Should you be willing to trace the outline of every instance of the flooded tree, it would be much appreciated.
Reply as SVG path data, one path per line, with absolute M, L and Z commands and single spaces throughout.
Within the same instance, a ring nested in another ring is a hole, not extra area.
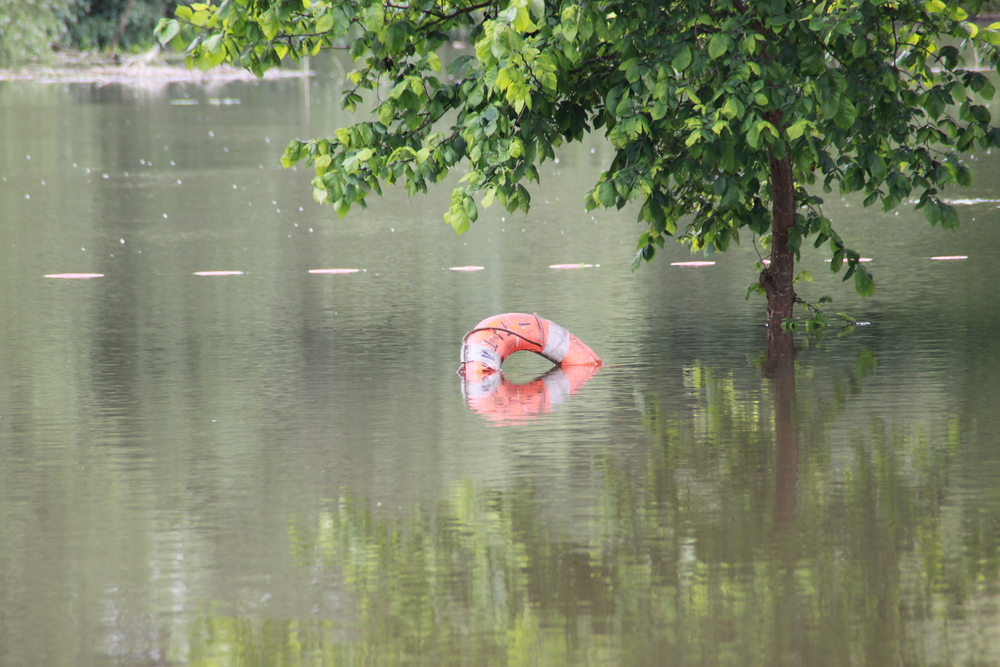
M 725 251 L 748 233 L 765 249 L 752 290 L 766 295 L 772 339 L 793 321 L 795 264 L 804 241 L 829 248 L 831 265 L 864 296 L 875 291 L 873 278 L 824 212 L 821 192 L 862 193 L 865 205 L 888 210 L 913 201 L 931 224 L 954 230 L 959 216 L 940 194 L 943 186 L 970 184 L 973 175 L 962 153 L 1000 145 L 988 105 L 995 86 L 972 62 L 995 68 L 1000 57 L 1000 24 L 982 28 L 969 17 L 982 3 L 947 4 L 940 0 L 826 0 L 801 4 L 782 0 L 696 0 L 653 2 L 505 0 L 420 0 L 413 2 L 303 0 L 227 2 L 179 7 L 176 18 L 162 21 L 157 29 L 160 41 L 185 50 L 190 64 L 206 69 L 228 61 L 261 75 L 287 58 L 300 59 L 326 48 L 345 48 L 357 64 L 341 103 L 351 111 L 362 106 L 370 115 L 325 137 L 290 142 L 281 160 L 287 167 L 303 161 L 315 169 L 314 195 L 343 215 L 387 184 L 402 183 L 410 193 L 422 192 L 457 168 L 466 172 L 443 217 L 461 234 L 496 200 L 511 211 L 528 210 L 531 198 L 526 182 L 539 180 L 538 167 L 562 144 L 601 131 L 615 148 L 614 156 L 586 197 L 586 207 L 622 208 L 634 202 L 642 226 L 633 267 L 651 259 L 669 236 L 706 253 Z M 445 65 L 439 52 L 457 38 L 467 39 L 471 48 Z

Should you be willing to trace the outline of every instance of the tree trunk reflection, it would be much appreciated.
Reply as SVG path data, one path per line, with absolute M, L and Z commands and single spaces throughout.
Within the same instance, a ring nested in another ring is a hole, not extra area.
M 775 447 L 775 485 L 774 524 L 776 528 L 785 527 L 793 520 L 797 501 L 798 485 L 798 435 L 794 417 L 794 408 L 796 397 L 794 340 L 789 332 L 770 335 L 768 355 L 763 372 L 763 376 L 770 379 L 773 404 Z

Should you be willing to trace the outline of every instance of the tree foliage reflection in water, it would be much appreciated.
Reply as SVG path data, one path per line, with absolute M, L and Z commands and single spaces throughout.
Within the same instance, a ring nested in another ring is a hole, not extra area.
M 506 490 L 468 483 L 453 486 L 439 504 L 390 513 L 351 493 L 326 501 L 313 513 L 289 518 L 290 548 L 299 567 L 332 575 L 335 617 L 257 621 L 249 616 L 205 614 L 193 627 L 189 638 L 192 664 L 677 665 L 828 665 L 963 664 L 996 661 L 996 611 L 998 534 L 985 525 L 980 509 L 950 488 L 949 473 L 971 425 L 948 413 L 907 424 L 872 413 L 867 428 L 837 427 L 846 410 L 863 403 L 862 382 L 876 367 L 872 353 L 861 352 L 854 370 L 831 382 L 811 382 L 802 396 L 795 396 L 794 373 L 810 376 L 810 368 L 788 366 L 757 387 L 742 387 L 731 374 L 696 362 L 685 370 L 688 405 L 679 409 L 649 392 L 640 398 L 649 443 L 641 452 L 608 449 L 588 462 L 602 481 L 586 525 L 565 526 L 548 516 L 541 479 L 522 478 Z

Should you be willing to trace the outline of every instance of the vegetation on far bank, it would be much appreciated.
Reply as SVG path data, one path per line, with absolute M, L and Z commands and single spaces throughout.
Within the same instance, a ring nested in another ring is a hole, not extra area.
M 108 52 L 116 55 L 122 51 L 136 51 L 153 45 L 153 31 L 159 19 L 173 16 L 180 0 L 0 0 L 0 68 L 35 62 L 43 62 L 54 52 L 66 50 Z M 983 4 L 980 14 L 1000 14 L 1000 0 L 992 0 Z
M 44 61 L 54 52 L 66 50 L 102 51 L 114 53 L 135 50 L 153 45 L 153 31 L 160 18 L 172 16 L 178 3 L 174 0 L 0 0 L 0 67 Z

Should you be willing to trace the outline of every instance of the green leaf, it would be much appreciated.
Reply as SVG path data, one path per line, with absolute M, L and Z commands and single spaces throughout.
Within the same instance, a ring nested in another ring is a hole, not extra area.
M 222 34 L 218 32 L 218 34 L 213 35 L 202 43 L 202 47 L 211 54 L 218 54 L 221 48 Z
M 257 21 L 260 28 L 267 40 L 273 40 L 278 33 L 281 27 L 280 22 L 276 15 L 276 7 L 272 7 L 269 10 L 260 14 Z
M 854 276 L 855 288 L 858 294 L 863 297 L 871 296 L 876 290 L 876 286 L 873 278 L 866 268 L 859 263 L 855 265 L 856 269 Z
M 834 121 L 838 127 L 847 130 L 853 126 L 857 118 L 857 111 L 855 106 L 847 96 L 840 98 L 840 105 L 839 110 L 834 119 Z
M 306 151 L 306 143 L 293 139 L 288 144 L 280 160 L 281 164 L 284 168 L 289 168 L 298 162 Z
M 470 197 L 466 196 L 463 200 L 463 208 L 467 218 L 471 222 L 475 222 L 478 218 L 478 210 L 474 200 Z
M 333 157 L 329 154 L 323 154 L 315 157 L 313 161 L 313 165 L 318 175 L 326 172 L 333 160 Z
M 513 29 L 519 33 L 524 33 L 531 32 L 538 29 L 538 26 L 532 22 L 528 9 L 524 5 L 516 8 L 516 15 L 512 25 Z
M 800 119 L 787 128 L 786 129 L 786 133 L 789 139 L 793 141 L 801 137 L 804 132 L 809 125 L 809 121 L 805 119 Z
M 991 28 L 982 31 L 982 36 L 990 45 L 995 46 L 1000 45 L 1000 31 Z M 993 24 L 996 25 L 1000 25 L 1000 24 Z
M 978 90 L 975 91 L 983 98 L 990 101 L 995 95 L 995 88 L 989 80 L 984 77 L 980 81 Z
M 944 110 L 945 104 L 944 98 L 937 89 L 930 89 L 925 96 L 925 108 L 932 119 L 938 119 Z
M 678 54 L 673 59 L 671 64 L 675 71 L 680 72 L 684 71 L 691 65 L 692 59 L 692 52 L 688 45 L 684 45 Z
M 462 189 L 457 188 L 452 191 L 451 200 L 451 204 L 448 211 L 444 216 L 445 221 L 452 226 L 456 233 L 460 235 L 468 230 L 470 225 L 469 209 L 465 203 L 472 200 L 466 195 Z M 475 205 L 472 201 L 472 209 L 475 210 Z
M 366 27 L 370 30 L 376 32 L 381 31 L 384 26 L 385 14 L 385 9 L 381 3 L 374 3 L 365 9 L 364 14 L 364 22 Z
M 730 118 L 740 119 L 743 117 L 745 110 L 743 103 L 735 96 L 728 96 L 721 110 L 725 114 Z
M 956 171 L 956 180 L 959 185 L 965 187 L 971 186 L 973 182 L 973 172 L 964 164 L 959 164 Z
M 639 80 L 639 62 L 637 58 L 631 58 L 621 64 L 620 68 L 626 72 L 626 78 L 631 84 Z
M 394 111 L 393 107 L 386 103 L 383 103 L 378 109 L 379 122 L 383 125 L 387 127 L 391 124 L 394 117 Z
M 871 167 L 871 172 L 873 177 L 880 181 L 885 178 L 887 171 L 887 165 L 884 158 L 878 154 L 872 156 Z
M 317 20 L 315 30 L 318 33 L 323 33 L 331 31 L 335 24 L 335 18 L 332 11 L 327 11 L 320 16 Z
M 732 45 L 732 39 L 727 32 L 716 32 L 710 40 L 708 49 L 709 55 L 713 60 L 717 59 L 727 53 Z
M 758 282 L 753 282 L 748 285 L 745 295 L 745 299 L 748 300 L 752 294 L 757 294 L 762 296 L 766 296 L 766 292 L 763 286 Z
M 642 259 L 642 252 L 641 250 L 637 252 L 631 263 L 630 268 L 632 272 L 636 271 L 639 267 L 641 263 Z
M 942 215 L 940 205 L 933 199 L 927 199 L 923 206 L 923 211 L 925 218 L 931 226 L 936 226 L 938 222 L 940 222 L 943 216 Z
M 172 19 L 161 19 L 154 33 L 161 46 L 165 46 L 175 37 L 179 34 L 180 30 L 179 21 Z
M 408 35 L 407 25 L 402 22 L 395 22 L 390 25 L 386 31 L 384 40 L 387 51 L 391 53 L 401 52 Z
M 482 208 L 489 208 L 493 202 L 496 192 L 496 188 L 490 188 L 486 190 L 481 202 Z
M 604 180 L 598 187 L 597 196 L 601 205 L 606 208 L 610 208 L 616 204 L 617 196 L 613 182 L 609 180 Z
M 941 225 L 943 229 L 954 230 L 960 226 L 960 220 L 958 216 L 957 210 L 953 205 L 941 203 L 940 207 L 941 215 Z

